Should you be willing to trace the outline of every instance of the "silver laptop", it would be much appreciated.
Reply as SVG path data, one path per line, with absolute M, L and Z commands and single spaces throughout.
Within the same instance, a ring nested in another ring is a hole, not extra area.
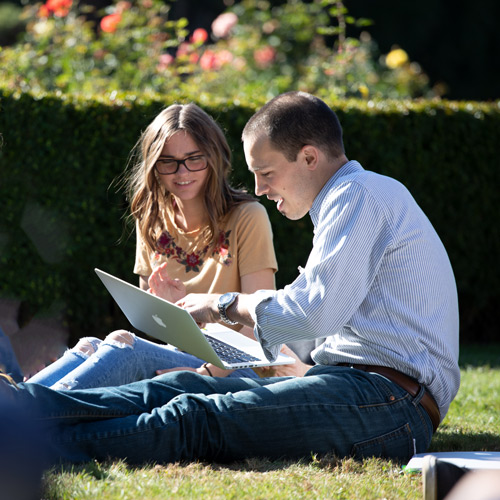
M 133 327 L 144 333 L 162 341 L 171 344 L 181 350 L 198 357 L 221 368 L 230 369 L 287 364 L 291 364 L 295 362 L 294 358 L 280 353 L 276 361 L 270 363 L 265 356 L 261 346 L 258 342 L 222 325 L 216 324 L 210 324 L 205 328 L 201 329 L 187 311 L 165 300 L 98 269 L 94 269 L 97 274 L 127 318 Z

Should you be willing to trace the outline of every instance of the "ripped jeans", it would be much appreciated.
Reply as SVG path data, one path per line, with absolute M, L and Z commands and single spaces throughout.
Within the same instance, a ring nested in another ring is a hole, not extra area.
M 151 378 L 156 376 L 156 370 L 183 367 L 199 368 L 205 361 L 181 351 L 170 345 L 163 345 L 148 341 L 126 331 L 117 331 L 109 335 L 104 341 L 93 337 L 87 337 L 80 340 L 75 347 L 66 351 L 63 356 L 28 380 L 28 383 L 37 383 L 57 390 L 82 389 L 116 386 Z M 257 374 L 252 370 L 248 368 L 233 371 L 228 377 L 245 377 L 258 378 Z

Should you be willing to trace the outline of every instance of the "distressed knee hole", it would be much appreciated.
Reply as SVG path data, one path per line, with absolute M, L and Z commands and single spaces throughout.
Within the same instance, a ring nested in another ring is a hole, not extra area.
M 128 347 L 133 347 L 135 343 L 135 335 L 125 330 L 118 330 L 111 333 L 106 337 L 105 341 L 106 343 L 116 345 L 123 348 Z
M 74 379 L 73 379 L 66 382 L 59 382 L 55 383 L 52 387 L 52 389 L 57 390 L 70 390 L 77 386 L 78 382 Z
M 94 345 L 89 339 L 84 338 L 80 340 L 79 341 L 72 350 L 75 352 L 78 352 L 83 354 L 87 356 L 89 356 L 95 353 L 96 349 Z

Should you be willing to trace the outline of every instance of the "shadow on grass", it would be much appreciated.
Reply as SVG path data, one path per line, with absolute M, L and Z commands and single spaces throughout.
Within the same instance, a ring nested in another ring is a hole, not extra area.
M 214 471 L 231 471 L 260 473 L 285 470 L 292 466 L 302 465 L 306 465 L 314 462 L 318 468 L 327 469 L 333 469 L 341 463 L 339 459 L 333 456 L 328 456 L 316 459 L 277 460 L 259 459 L 257 458 L 231 462 L 226 463 L 222 462 L 206 462 L 202 461 L 194 462 L 182 462 L 171 464 L 164 464 L 146 463 L 141 465 L 133 464 L 128 464 L 123 460 L 99 462 L 88 462 L 76 465 L 67 464 L 63 464 L 54 467 L 49 471 L 53 474 L 68 474 L 89 477 L 99 481 L 107 479 L 116 475 L 117 468 L 123 471 L 133 471 L 139 469 L 146 469 L 152 472 L 161 472 L 171 467 L 181 467 L 187 473 L 191 475 L 196 475 L 196 471 L 202 468 L 208 468 Z
M 500 451 L 500 435 L 486 432 L 476 433 L 450 432 L 443 430 L 436 433 L 433 438 L 430 446 L 429 451 L 437 452 L 442 451 Z

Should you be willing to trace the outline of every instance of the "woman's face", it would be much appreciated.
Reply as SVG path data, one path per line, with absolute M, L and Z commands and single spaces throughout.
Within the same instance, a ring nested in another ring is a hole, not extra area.
M 178 168 L 176 172 L 168 175 L 159 175 L 160 181 L 170 193 L 171 193 L 180 201 L 187 201 L 199 199 L 203 199 L 206 184 L 209 173 L 209 167 L 202 169 L 204 170 L 191 171 L 187 169 L 185 164 L 178 164 L 171 162 L 174 168 Z M 181 130 L 172 135 L 165 144 L 157 162 L 162 162 L 170 160 L 184 160 L 188 158 L 195 168 L 202 168 L 207 159 L 189 133 Z

